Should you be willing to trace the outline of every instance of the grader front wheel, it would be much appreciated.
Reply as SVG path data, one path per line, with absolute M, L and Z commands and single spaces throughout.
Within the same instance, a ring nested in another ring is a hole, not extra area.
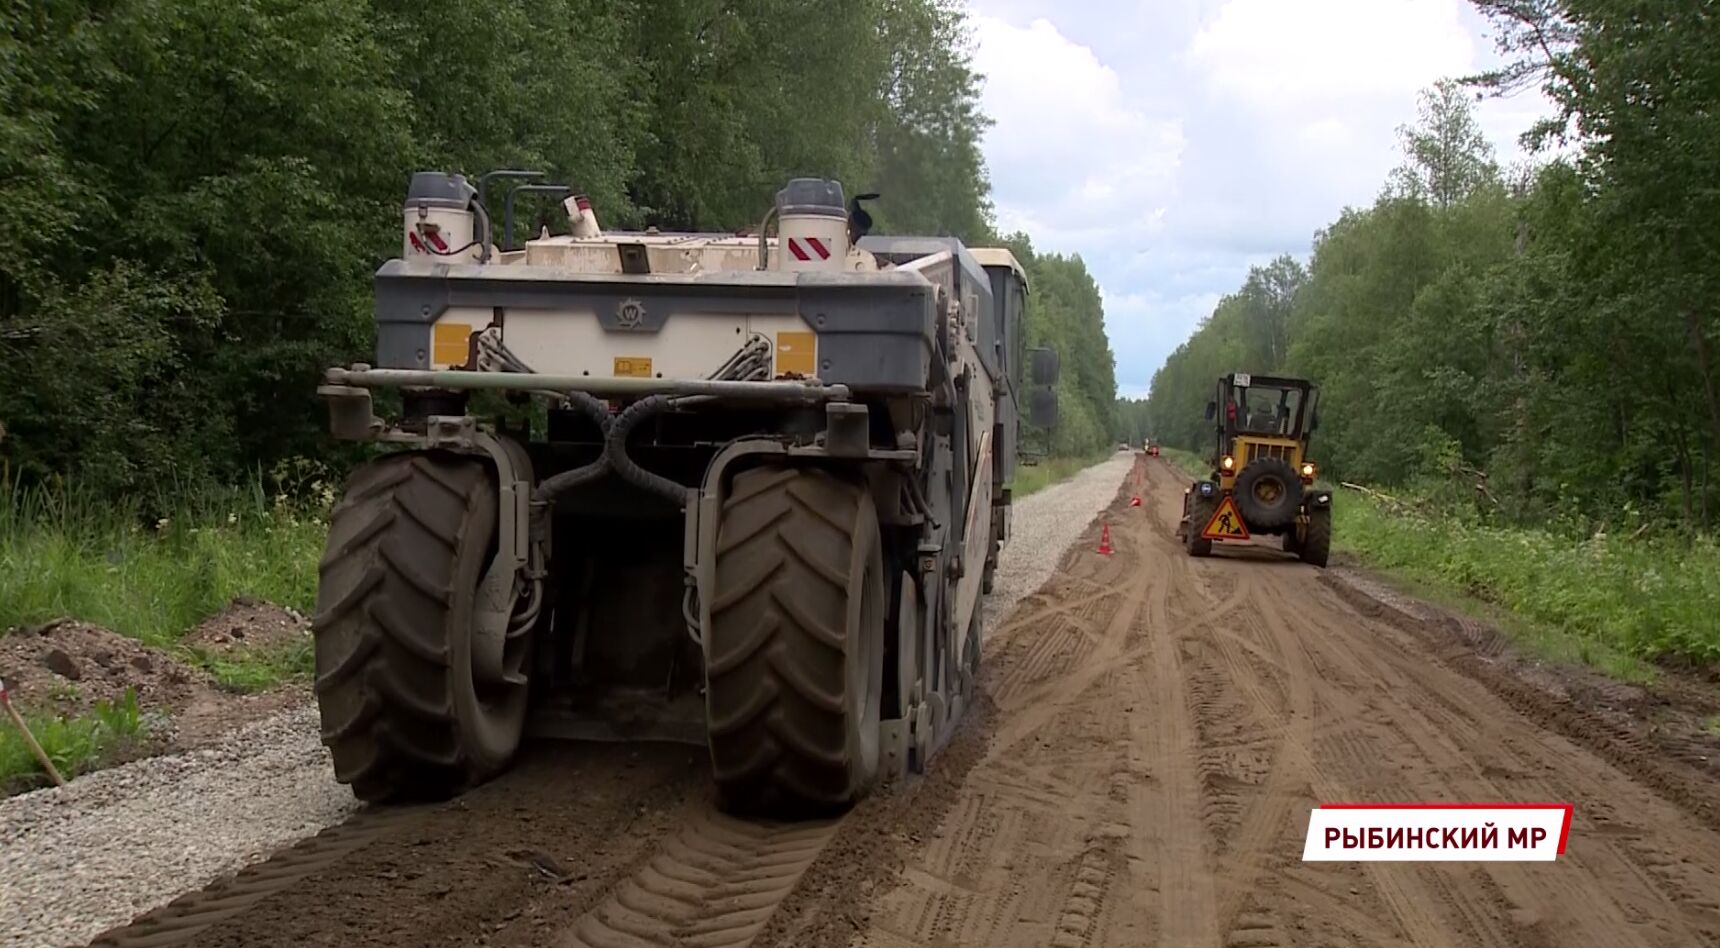
M 317 696 L 324 742 L 331 750 L 337 779 L 364 801 L 444 797 L 491 776 L 507 765 L 519 743 L 527 709 L 526 636 L 505 645 L 501 681 L 485 682 L 473 674 L 472 645 L 474 601 L 478 583 L 494 553 L 498 492 L 488 466 L 475 459 L 446 453 L 412 452 L 386 456 L 358 468 L 332 513 L 313 620 Z
M 1191 498 L 1188 504 L 1188 517 L 1184 539 L 1186 550 L 1191 557 L 1200 558 L 1212 555 L 1213 540 L 1202 536 L 1212 512 L 1207 503 Z
M 877 516 L 869 490 L 827 472 L 808 468 L 765 466 L 738 473 L 724 502 L 716 545 L 715 588 L 706 635 L 708 729 L 714 776 L 728 809 L 758 812 L 793 812 L 840 809 L 861 798 L 878 775 L 887 590 Z
M 1303 562 L 1323 568 L 1328 564 L 1332 525 L 1330 508 L 1318 508 L 1310 511 L 1305 536 L 1297 551 L 1300 558 Z

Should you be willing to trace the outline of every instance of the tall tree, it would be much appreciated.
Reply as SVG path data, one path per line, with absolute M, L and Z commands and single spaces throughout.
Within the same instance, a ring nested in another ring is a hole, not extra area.
M 1486 184 L 1496 181 L 1499 174 L 1493 149 L 1481 129 L 1461 82 L 1447 79 L 1420 94 L 1417 124 L 1400 127 L 1398 132 L 1406 160 L 1393 174 L 1393 184 L 1400 195 L 1424 199 L 1442 209 L 1451 207 Z

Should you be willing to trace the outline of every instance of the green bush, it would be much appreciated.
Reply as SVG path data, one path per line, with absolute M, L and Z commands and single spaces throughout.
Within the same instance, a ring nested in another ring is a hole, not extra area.
M 67 780 L 93 769 L 139 742 L 145 737 L 145 726 L 135 692 L 129 689 L 119 701 L 99 701 L 89 715 L 69 718 L 57 716 L 25 715 L 31 732 L 61 775 Z M 0 730 L 0 789 L 8 794 L 48 784 L 49 778 L 21 736 L 9 723 Z

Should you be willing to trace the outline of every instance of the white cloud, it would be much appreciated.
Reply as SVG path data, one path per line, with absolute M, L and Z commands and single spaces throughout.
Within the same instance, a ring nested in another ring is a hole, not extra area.
M 1184 143 L 1180 120 L 1150 115 L 1131 105 L 1118 73 L 1101 62 L 1092 50 L 1069 39 L 1043 17 L 1021 27 L 993 17 L 977 17 L 974 22 L 977 44 L 974 67 L 984 76 L 983 106 L 995 123 L 986 136 L 985 153 L 994 183 L 1001 227 L 1027 229 L 1039 245 L 1067 251 L 1125 228 L 1149 230 L 1174 191 Z
M 1469 0 L 1093 0 L 971 0 L 976 69 L 986 76 L 982 104 L 995 123 L 984 144 L 1001 229 L 1026 231 L 1040 249 L 1080 254 L 1102 288 L 1120 390 L 1137 390 L 1224 296 L 1239 287 L 1249 268 L 1284 252 L 1306 258 L 1314 231 L 1334 220 L 1345 205 L 1369 205 L 1398 161 L 1396 128 L 1415 119 L 1416 94 L 1440 78 L 1464 75 L 1497 63 Z M 1543 99 L 1532 94 L 1511 101 L 1482 103 L 1477 116 L 1505 161 L 1517 156 L 1514 138 L 1548 110 Z
M 1347 101 L 1370 98 L 1396 99 L 1412 94 L 1439 78 L 1469 69 L 1476 58 L 1476 40 L 1461 20 L 1462 0 L 1229 0 L 1188 45 L 1188 59 L 1218 89 L 1263 109 L 1329 109 Z

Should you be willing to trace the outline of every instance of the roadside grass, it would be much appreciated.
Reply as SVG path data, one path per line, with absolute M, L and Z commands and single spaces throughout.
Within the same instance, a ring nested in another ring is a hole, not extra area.
M 239 597 L 246 596 L 309 612 L 314 602 L 317 566 L 325 531 L 326 492 L 317 484 L 305 502 L 291 502 L 265 491 L 260 477 L 250 490 L 195 489 L 182 491 L 152 503 L 113 503 L 72 486 L 26 488 L 5 483 L 0 499 L 0 631 L 68 617 L 94 624 L 188 658 L 237 690 L 253 690 L 302 673 L 307 661 L 297 654 L 241 653 L 220 657 L 180 645 L 186 632 Z M 151 519 L 144 510 L 167 510 L 167 515 Z
M 1447 604 L 1465 597 L 1509 613 L 1505 629 L 1532 651 L 1551 659 L 1585 664 L 1619 678 L 1641 681 L 1654 677 L 1653 662 L 1710 667 L 1720 657 L 1720 545 L 1712 539 L 1632 539 L 1612 536 L 1566 537 L 1549 531 L 1483 524 L 1413 509 L 1390 509 L 1372 498 L 1345 491 L 1335 504 L 1335 545 L 1368 565 L 1415 584 L 1419 591 Z
M 33 735 L 61 775 L 67 780 L 101 766 L 122 761 L 128 753 L 140 749 L 147 740 L 147 726 L 134 692 L 128 689 L 118 701 L 99 701 L 89 715 L 68 718 L 52 715 L 23 715 Z M 52 784 L 50 779 L 11 722 L 0 725 L 0 795 L 9 795 Z
M 225 654 L 211 650 L 193 647 L 188 650 L 195 663 L 210 673 L 219 685 L 228 691 L 245 694 L 260 692 L 291 680 L 308 679 L 314 671 L 314 646 L 308 638 L 291 643 L 284 648 L 269 650 L 242 650 Z
M 1192 478 L 1204 478 L 1210 476 L 1211 470 L 1209 463 L 1192 452 L 1161 446 L 1160 451 L 1160 456 L 1174 465 Z
M 1015 471 L 1012 496 L 1018 499 L 1036 492 L 1055 483 L 1065 480 L 1085 469 L 1099 463 L 1111 456 L 1115 452 L 1096 452 L 1089 455 L 1041 458 L 1037 464 L 1030 466 L 1018 464 Z

